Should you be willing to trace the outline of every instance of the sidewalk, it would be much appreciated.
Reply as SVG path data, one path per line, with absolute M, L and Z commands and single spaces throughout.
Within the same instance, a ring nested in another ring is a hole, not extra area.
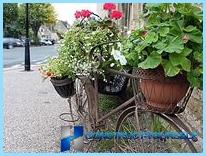
M 43 82 L 37 66 L 33 66 L 31 72 L 27 72 L 23 71 L 23 67 L 21 68 L 9 69 L 8 68 L 4 70 L 4 136 L 4 151 L 7 152 L 59 152 L 61 131 L 61 126 L 69 124 L 63 122 L 59 119 L 59 115 L 64 112 L 68 110 L 67 101 L 59 96 L 54 89 L 51 83 L 47 80 Z

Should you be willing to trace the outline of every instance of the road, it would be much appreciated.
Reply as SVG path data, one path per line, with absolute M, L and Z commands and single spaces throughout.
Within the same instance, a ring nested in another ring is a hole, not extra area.
M 14 66 L 20 66 L 24 65 L 24 58 L 25 48 L 23 47 L 15 47 L 17 48 L 9 49 L 3 49 L 3 54 L 4 68 L 6 68 Z M 54 46 L 49 46 L 31 47 L 30 50 L 30 55 L 31 65 L 39 64 L 46 60 L 48 57 L 57 55 L 57 49 L 58 45 L 52 45 Z

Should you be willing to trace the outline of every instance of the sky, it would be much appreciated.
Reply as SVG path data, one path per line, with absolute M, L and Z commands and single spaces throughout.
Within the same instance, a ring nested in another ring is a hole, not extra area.
M 58 19 L 61 20 L 67 21 L 70 24 L 72 24 L 75 19 L 74 14 L 76 11 L 77 10 L 87 9 L 93 12 L 96 12 L 97 10 L 97 4 L 95 3 L 55 3 L 51 4 L 53 5 L 57 14 Z

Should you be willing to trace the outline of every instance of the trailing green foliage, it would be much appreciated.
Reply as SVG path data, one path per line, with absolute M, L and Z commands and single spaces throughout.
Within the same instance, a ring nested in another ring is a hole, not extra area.
M 116 61 L 113 55 L 112 56 L 112 51 L 121 49 L 117 42 L 113 43 L 111 42 L 114 41 L 120 40 L 119 31 L 117 25 L 112 21 L 106 18 L 104 19 L 99 19 L 92 17 L 82 20 L 84 21 L 76 21 L 74 25 L 72 25 L 70 29 L 64 34 L 58 49 L 58 58 L 66 68 L 67 65 L 69 69 L 67 73 L 68 75 L 73 77 L 73 74 L 78 75 L 83 75 L 92 77 L 94 72 L 104 76 L 105 71 L 112 66 L 113 69 L 121 69 L 121 62 Z M 92 51 L 91 50 L 92 48 L 98 45 L 100 45 Z M 53 69 L 55 76 L 56 71 Z M 71 74 L 70 70 L 74 71 Z M 102 43 L 107 43 L 105 44 L 101 44 Z
M 202 15 L 202 10 L 194 4 L 190 3 L 182 4 L 184 3 L 172 4 L 164 3 L 162 4 L 147 4 L 146 7 L 147 11 L 144 15 L 145 20 L 145 24 L 143 28 L 137 28 L 129 37 L 125 42 L 124 47 L 124 52 L 129 63 L 132 66 L 144 69 L 152 69 L 160 66 L 164 67 L 165 75 L 166 76 L 172 77 L 180 73 L 185 74 L 187 78 L 191 85 L 202 89 L 203 62 L 202 61 L 203 50 L 202 23 L 203 22 Z

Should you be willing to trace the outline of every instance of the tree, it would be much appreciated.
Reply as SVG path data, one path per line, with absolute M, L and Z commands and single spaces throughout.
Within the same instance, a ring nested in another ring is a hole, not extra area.
M 4 3 L 3 6 L 3 24 L 4 32 L 4 36 L 11 36 L 16 37 L 15 24 L 16 26 L 18 15 L 18 4 L 16 3 Z
M 37 44 L 39 43 L 38 34 L 39 29 L 42 25 L 47 24 L 55 24 L 56 22 L 56 15 L 53 6 L 50 4 L 36 3 L 32 3 L 34 4 L 29 4 L 29 23 L 32 30 L 34 34 L 34 43 Z M 25 13 L 25 4 L 21 4 L 19 7 L 19 22 L 21 23 L 23 22 L 24 24 L 26 14 Z

